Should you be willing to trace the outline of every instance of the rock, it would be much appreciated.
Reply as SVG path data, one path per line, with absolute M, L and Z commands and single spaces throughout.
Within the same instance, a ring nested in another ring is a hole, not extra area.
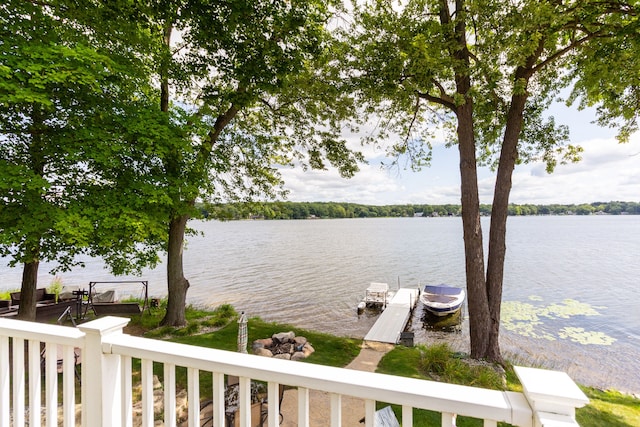
M 271 357 L 273 357 L 273 353 L 269 350 L 265 348 L 259 348 L 254 351 L 254 354 L 262 356 Z
M 287 332 L 283 332 L 275 334 L 272 337 L 273 340 L 279 343 L 284 343 L 292 341 L 295 337 L 295 333 L 291 331 Z
M 265 348 L 264 344 L 260 343 L 262 342 L 254 341 L 252 344 L 252 352 L 255 353 L 258 349 L 262 349 Z
M 271 347 L 273 344 L 273 339 L 269 338 L 265 338 L 267 339 L 259 339 L 254 341 L 253 343 L 254 345 L 260 343 L 258 344 L 262 344 L 263 347 Z
M 187 390 L 181 390 L 176 393 L 176 415 L 178 423 L 188 420 L 188 409 Z
M 283 343 L 278 346 L 274 351 L 273 349 L 274 354 L 292 354 L 294 351 L 294 345 L 290 343 Z
M 302 351 L 305 355 L 305 357 L 307 357 L 311 355 L 311 354 L 315 352 L 315 350 L 311 345 L 311 344 L 307 342 L 304 346 L 302 350 Z
M 303 347 L 307 342 L 307 341 L 306 337 L 298 336 L 296 336 L 293 341 L 296 349 L 296 351 L 301 351 Z
M 290 360 L 291 358 L 291 354 L 287 354 L 289 353 L 285 354 L 277 354 L 273 356 L 273 358 L 278 359 Z
M 154 375 L 153 378 L 153 389 L 155 390 L 160 389 L 163 387 L 161 381 L 160 383 L 159 379 L 157 375 Z
M 302 360 L 306 358 L 306 356 L 304 352 L 298 351 L 294 353 L 291 356 L 291 360 L 296 361 Z

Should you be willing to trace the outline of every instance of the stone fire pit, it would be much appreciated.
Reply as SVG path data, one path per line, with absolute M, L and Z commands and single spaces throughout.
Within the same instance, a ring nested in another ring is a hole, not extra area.
M 289 332 L 283 332 L 274 334 L 271 338 L 261 339 L 255 340 L 252 344 L 253 353 L 258 355 L 282 359 L 293 360 L 303 360 L 315 351 L 305 337 L 295 336 L 295 332 Z

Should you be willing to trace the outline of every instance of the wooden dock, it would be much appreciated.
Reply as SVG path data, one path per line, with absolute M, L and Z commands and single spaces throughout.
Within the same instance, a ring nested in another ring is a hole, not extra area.
M 390 302 L 365 337 L 364 341 L 372 341 L 386 343 L 397 344 L 400 338 L 400 334 L 404 331 L 410 315 L 417 302 L 419 295 L 419 289 L 404 288 L 400 288 L 393 297 Z

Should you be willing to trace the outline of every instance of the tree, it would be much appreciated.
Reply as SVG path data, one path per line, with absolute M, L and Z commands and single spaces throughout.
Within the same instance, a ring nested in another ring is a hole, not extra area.
M 73 3 L 53 2 L 45 4 L 11 0 L 0 6 L 0 129 L 0 254 L 12 257 L 11 265 L 23 264 L 19 318 L 35 319 L 37 278 L 40 260 L 56 261 L 56 270 L 67 270 L 77 264 L 76 255 L 86 253 L 104 256 L 113 263 L 114 271 L 129 271 L 158 259 L 153 252 L 139 251 L 135 243 L 150 236 L 145 209 L 132 207 L 130 203 L 139 203 L 138 194 L 126 197 L 147 173 L 143 171 L 145 156 L 132 142 L 136 135 L 153 133 L 153 124 L 144 130 L 142 123 L 149 123 L 151 116 L 145 98 L 145 82 L 138 59 L 127 50 L 119 50 L 118 37 L 123 35 L 131 45 L 131 34 L 123 34 L 125 23 L 116 31 L 107 31 L 107 23 L 117 26 L 117 19 L 110 19 L 95 8 L 92 15 L 86 14 L 84 8 L 73 9 Z M 126 174 L 126 192 L 121 185 Z M 97 23 L 102 23 L 101 31 L 95 31 Z
M 636 119 L 640 97 L 637 4 L 620 1 L 534 1 L 506 2 L 491 0 L 409 0 L 398 6 L 386 1 L 377 1 L 355 8 L 355 22 L 345 35 L 350 81 L 366 113 L 375 113 L 386 120 L 378 137 L 388 137 L 391 130 L 402 136 L 394 149 L 396 154 L 409 156 L 417 167 L 429 163 L 431 137 L 437 128 L 447 131 L 450 145 L 457 145 L 460 157 L 461 198 L 470 327 L 471 357 L 502 361 L 498 340 L 505 254 L 506 223 L 513 170 L 517 164 L 538 160 L 544 160 L 550 173 L 557 163 L 578 160 L 580 149 L 567 143 L 567 129 L 544 115 L 545 109 L 562 88 L 572 86 L 574 91 L 569 100 L 581 99 L 582 105 L 598 105 L 601 123 L 620 126 L 622 139 L 637 129 Z M 492 206 L 486 271 L 483 247 L 477 173 L 477 164 L 491 165 L 497 170 Z M 610 64 L 617 64 L 614 74 Z
M 251 200 L 257 198 L 270 198 L 281 193 L 281 180 L 276 165 L 301 164 L 306 167 L 323 169 L 329 162 L 345 176 L 351 176 L 357 169 L 356 163 L 362 157 L 347 149 L 345 141 L 339 138 L 340 120 L 350 110 L 346 96 L 323 80 L 319 72 L 324 66 L 329 39 L 325 26 L 331 15 L 327 2 L 317 0 L 274 2 L 235 0 L 213 2 L 206 0 L 191 0 L 184 2 L 148 2 L 140 16 L 148 17 L 150 28 L 162 45 L 155 57 L 155 70 L 159 84 L 159 110 L 181 125 L 185 143 L 169 149 L 162 162 L 171 205 L 166 217 L 168 302 L 162 325 L 185 325 L 186 296 L 189 283 L 183 271 L 183 249 L 188 220 L 198 214 L 194 203 L 201 198 L 212 202 Z

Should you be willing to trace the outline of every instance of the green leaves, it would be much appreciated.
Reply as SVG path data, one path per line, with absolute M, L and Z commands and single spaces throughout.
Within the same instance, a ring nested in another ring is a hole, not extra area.
M 507 110 L 516 96 L 536 97 L 535 104 L 547 105 L 562 87 L 574 85 L 575 90 L 569 101 L 580 99 L 583 106 L 598 105 L 600 124 L 619 127 L 621 141 L 637 128 L 637 113 L 640 102 L 638 56 L 640 35 L 637 6 L 621 2 L 586 1 L 571 3 L 528 1 L 507 4 L 491 0 L 467 0 L 458 13 L 445 9 L 445 3 L 416 0 L 396 6 L 390 2 L 376 2 L 356 7 L 354 24 L 342 30 L 344 69 L 364 111 L 381 116 L 386 124 L 380 127 L 398 135 L 397 154 L 418 160 L 416 141 L 429 141 L 428 135 L 438 127 L 438 122 L 456 121 L 455 116 L 444 114 L 445 110 L 454 111 L 471 97 L 474 105 L 474 125 L 479 156 L 486 162 L 494 163 L 493 153 L 499 153 L 507 123 Z M 551 170 L 557 158 L 575 158 L 572 147 L 566 145 L 566 130 L 550 120 L 544 127 L 540 123 L 541 110 L 535 106 L 535 118 L 525 118 L 525 127 L 522 132 L 524 154 L 519 161 L 547 159 Z M 469 91 L 459 91 L 460 76 L 469 76 L 471 84 Z M 455 33 L 462 23 L 468 28 L 464 35 Z M 466 50 L 469 54 L 467 63 L 460 57 Z M 447 136 L 454 142 L 456 137 L 454 133 Z
M 131 258 L 136 258 L 137 243 L 146 240 L 157 219 L 146 214 L 148 207 L 139 202 L 140 188 L 157 188 L 159 170 L 156 156 L 145 137 L 173 134 L 168 121 L 152 120 L 150 105 L 155 100 L 147 98 L 151 76 L 142 71 L 144 49 L 137 49 L 132 37 L 124 49 L 118 34 L 135 34 L 125 16 L 101 23 L 102 6 L 98 3 L 80 11 L 64 0 L 52 2 L 46 7 L 28 2 L 10 0 L 1 6 L 0 85 L 0 197 L 3 201 L 0 219 L 2 253 L 12 255 L 14 264 L 43 260 L 57 261 L 58 269 L 64 270 L 78 264 L 76 256 L 85 253 L 103 254 L 109 246 L 124 251 Z M 121 26 L 119 32 L 106 31 L 115 21 Z M 135 222 L 121 213 L 136 210 Z M 157 205 L 168 200 L 159 196 L 149 199 Z M 147 262 L 150 254 L 141 252 L 137 259 Z M 105 244 L 108 240 L 127 242 L 121 246 Z M 113 203 L 109 206 L 101 205 L 106 199 Z

